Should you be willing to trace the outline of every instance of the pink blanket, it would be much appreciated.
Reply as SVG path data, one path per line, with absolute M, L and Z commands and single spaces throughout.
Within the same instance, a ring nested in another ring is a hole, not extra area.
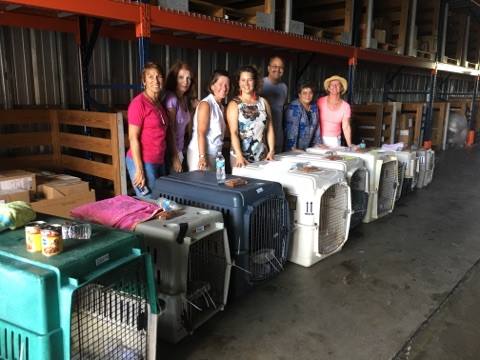
M 120 195 L 113 198 L 83 205 L 71 210 L 71 215 L 75 218 L 125 230 L 134 230 L 137 224 L 148 220 L 155 216 L 162 209 L 153 204 L 138 200 L 128 196 Z

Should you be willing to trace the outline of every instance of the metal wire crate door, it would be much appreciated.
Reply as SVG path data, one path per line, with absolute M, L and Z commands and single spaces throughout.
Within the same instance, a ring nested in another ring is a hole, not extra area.
M 398 161 L 398 187 L 396 193 L 396 200 L 397 202 L 400 198 L 401 197 L 404 183 L 406 170 L 406 164 L 400 161 Z
M 327 255 L 337 250 L 344 243 L 348 229 L 348 203 L 349 199 L 348 194 L 348 186 L 345 184 L 336 184 L 329 187 L 322 197 L 320 207 L 320 219 L 318 245 L 318 254 Z
M 283 270 L 287 258 L 289 235 L 288 224 L 289 226 L 289 217 L 287 201 L 285 199 L 272 197 L 254 205 L 250 215 L 249 246 L 250 250 L 249 257 L 249 269 L 247 270 L 250 275 L 250 279 L 252 282 L 265 280 L 272 277 Z
M 379 185 L 378 199 L 377 208 L 377 216 L 380 217 L 388 213 L 393 210 L 394 203 L 398 184 L 398 166 L 396 161 L 389 161 L 383 163 L 381 170 Z
M 368 171 L 365 169 L 358 169 L 352 176 L 350 180 L 351 194 L 352 202 L 352 206 L 351 227 L 353 227 L 360 224 L 365 215 L 367 211 L 368 205 Z
M 210 317 L 215 312 L 223 308 L 228 291 L 230 268 L 227 266 L 230 261 L 227 257 L 229 250 L 226 246 L 228 246 L 228 241 L 224 239 L 223 232 L 219 231 L 209 235 L 205 238 L 192 244 L 190 248 L 188 264 L 188 275 L 187 292 L 182 315 L 182 321 L 184 326 L 187 331 L 191 331 Z
M 145 264 L 141 261 L 136 261 L 119 268 L 115 269 L 90 283 L 78 289 L 73 293 L 71 323 L 71 360 L 110 359 L 121 359 L 138 360 L 147 358 L 147 333 L 148 309 Z

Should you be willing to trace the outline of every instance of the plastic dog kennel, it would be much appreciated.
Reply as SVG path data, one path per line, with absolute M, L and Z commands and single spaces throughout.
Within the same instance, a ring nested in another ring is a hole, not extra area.
M 338 170 L 343 172 L 351 190 L 352 208 L 352 213 L 351 217 L 350 228 L 353 228 L 361 223 L 367 211 L 368 205 L 369 187 L 368 172 L 362 159 L 354 157 L 342 155 L 320 155 L 302 152 L 287 152 L 274 156 L 278 160 L 293 163 L 307 163 L 318 167 Z
M 159 299 L 165 303 L 164 311 L 159 319 L 158 326 L 159 338 L 172 342 L 177 342 L 189 334 L 217 313 L 223 309 L 227 301 L 230 278 L 231 264 L 228 240 L 221 213 L 217 211 L 185 206 L 180 211 L 180 215 L 167 220 L 155 219 L 137 225 L 135 231 L 144 235 L 145 245 L 153 260 L 154 272 Z
M 220 211 L 223 215 L 225 225 L 227 230 L 232 261 L 232 270 L 230 288 L 230 296 L 235 297 L 242 295 L 250 289 L 257 283 L 271 278 L 283 270 L 287 257 L 290 231 L 287 200 L 284 195 L 281 185 L 277 182 L 249 180 L 247 184 L 232 188 L 217 183 L 215 173 L 206 171 L 195 171 L 175 174 L 157 179 L 152 193 L 153 197 L 165 197 L 184 205 L 193 206 Z
M 365 216 L 363 222 L 367 223 L 389 214 L 393 211 L 394 207 L 398 182 L 398 163 L 396 157 L 392 151 L 387 151 L 378 149 L 374 149 L 369 151 L 349 151 L 348 148 L 329 149 L 316 148 L 308 148 L 306 152 L 320 154 L 330 153 L 349 156 L 361 158 L 364 162 L 369 172 L 369 189 L 368 208 Z
M 26 359 L 155 359 L 157 321 L 158 313 L 152 267 L 149 255 L 140 250 L 140 242 L 137 235 L 100 226 L 93 224 L 91 241 L 66 239 L 63 252 L 50 258 L 38 253 L 26 252 L 24 228 L 3 232 L 0 236 L 0 351 L 0 358 L 9 360 Z
M 340 251 L 347 239 L 350 225 L 351 209 L 350 189 L 346 182 L 344 172 L 328 169 L 291 169 L 292 165 L 288 162 L 270 161 L 264 161 L 233 169 L 233 174 L 257 179 L 268 180 L 277 179 L 283 186 L 289 199 L 290 209 L 292 213 L 293 239 L 291 244 L 289 260 L 300 265 L 308 267 L 330 255 Z

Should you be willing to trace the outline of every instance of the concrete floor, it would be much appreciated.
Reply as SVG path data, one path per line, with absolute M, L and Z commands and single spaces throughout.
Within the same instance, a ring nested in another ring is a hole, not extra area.
M 477 220 L 480 214 L 480 147 L 464 150 L 450 150 L 439 155 L 433 183 L 428 187 L 402 199 L 390 216 L 355 229 L 343 250 L 310 268 L 305 268 L 289 263 L 286 271 L 240 300 L 228 305 L 224 311 L 202 327 L 194 334 L 175 345 L 159 344 L 159 359 L 244 359 L 249 360 L 286 359 L 409 359 L 480 359 L 480 265 L 480 228 Z

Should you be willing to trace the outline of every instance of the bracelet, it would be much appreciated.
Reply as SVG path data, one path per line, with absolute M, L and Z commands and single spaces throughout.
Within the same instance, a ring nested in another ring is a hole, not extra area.
M 206 157 L 205 154 L 201 154 L 200 153 L 199 158 L 205 158 Z

